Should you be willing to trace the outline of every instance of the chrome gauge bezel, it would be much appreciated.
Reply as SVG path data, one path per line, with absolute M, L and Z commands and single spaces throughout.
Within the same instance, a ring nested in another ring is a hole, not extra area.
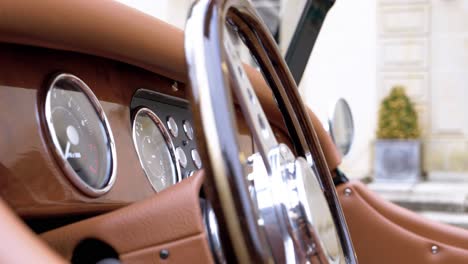
M 170 132 L 168 130 L 165 126 L 163 121 L 159 117 L 159 116 L 147 107 L 142 107 L 137 110 L 133 116 L 132 123 L 132 136 L 135 150 L 138 156 L 139 161 L 140 165 L 144 172 L 147 179 L 150 183 L 154 191 L 158 193 L 162 191 L 157 189 L 155 185 L 152 181 L 150 177 L 148 172 L 143 163 L 143 158 L 140 153 L 136 136 L 135 129 L 136 124 L 136 120 L 139 115 L 147 115 L 154 123 L 157 126 L 166 142 L 176 173 L 173 185 L 181 181 L 182 177 L 181 175 L 181 171 L 175 149 Z
M 102 196 L 110 190 L 114 184 L 116 179 L 117 163 L 117 159 L 115 143 L 112 131 L 104 111 L 99 101 L 87 84 L 75 75 L 66 73 L 56 74 L 55 76 L 47 87 L 45 98 L 45 104 L 43 108 L 46 123 L 45 130 L 48 138 L 52 143 L 51 150 L 64 173 L 74 186 L 87 195 L 93 197 Z M 110 166 L 111 164 L 109 179 L 104 187 L 100 188 L 96 188 L 91 186 L 79 177 L 70 164 L 63 156 L 55 130 L 51 120 L 51 92 L 59 80 L 71 83 L 76 88 L 85 94 L 95 111 L 99 120 L 104 128 L 110 150 Z

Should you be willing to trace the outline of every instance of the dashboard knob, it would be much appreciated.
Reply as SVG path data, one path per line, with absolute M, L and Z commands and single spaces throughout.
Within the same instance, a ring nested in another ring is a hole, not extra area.
M 202 167 L 202 163 L 201 158 L 197 150 L 196 149 L 192 149 L 191 152 L 192 161 L 193 161 L 197 169 L 200 169 Z
M 167 120 L 167 125 L 170 132 L 173 137 L 176 138 L 178 135 L 178 127 L 176 122 L 173 117 L 169 116 Z
M 184 151 L 181 147 L 177 147 L 176 152 L 176 153 L 179 163 L 182 168 L 186 168 L 187 164 L 187 158 Z

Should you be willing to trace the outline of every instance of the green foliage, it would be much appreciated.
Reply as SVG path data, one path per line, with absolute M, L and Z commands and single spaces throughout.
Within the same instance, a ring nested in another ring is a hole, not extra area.
M 405 93 L 405 88 L 401 86 L 394 86 L 387 97 L 385 97 L 381 104 L 379 111 L 377 138 L 382 139 L 415 139 L 420 137 L 420 131 L 418 123 L 418 115 L 414 108 L 413 104 Z

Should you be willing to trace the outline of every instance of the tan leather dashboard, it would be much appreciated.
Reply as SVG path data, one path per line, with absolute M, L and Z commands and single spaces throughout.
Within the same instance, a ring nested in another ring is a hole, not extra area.
M 183 35 L 180 30 L 141 12 L 111 0 L 89 1 L 71 0 L 67 1 L 57 0 L 31 1 L 25 0 L 6 0 L 1 3 L 2 16 L 0 18 L 0 41 L 84 53 L 128 63 L 175 80 L 186 82 L 186 69 L 183 46 Z
M 209 263 L 213 261 L 209 250 L 199 203 L 199 194 L 203 181 L 203 173 L 200 172 L 151 198 L 115 211 L 42 234 L 43 238 L 66 259 L 70 259 L 77 244 L 84 238 L 94 238 L 109 243 L 118 252 L 122 261 L 128 263 L 153 263 L 158 259 L 160 250 L 165 249 L 170 252 L 170 261 L 174 263 L 182 263 L 190 259 L 192 263 Z

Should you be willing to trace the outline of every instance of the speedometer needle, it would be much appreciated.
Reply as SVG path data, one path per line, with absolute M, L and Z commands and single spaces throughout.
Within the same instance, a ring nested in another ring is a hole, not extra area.
M 67 143 L 64 156 L 66 160 L 67 159 L 68 159 L 70 147 L 70 143 L 68 140 Z

